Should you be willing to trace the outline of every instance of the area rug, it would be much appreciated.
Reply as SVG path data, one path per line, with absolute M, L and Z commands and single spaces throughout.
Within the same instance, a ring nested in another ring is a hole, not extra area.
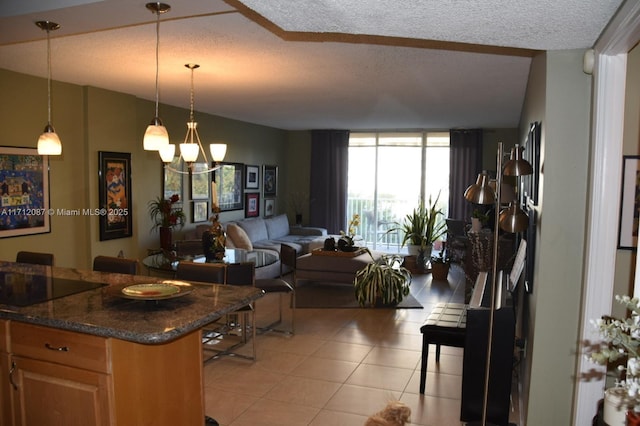
M 327 283 L 304 283 L 296 288 L 296 308 L 335 308 L 339 309 L 360 308 L 355 296 L 353 286 Z M 422 305 L 410 294 L 398 305 L 391 307 L 387 307 L 387 309 L 423 309 Z

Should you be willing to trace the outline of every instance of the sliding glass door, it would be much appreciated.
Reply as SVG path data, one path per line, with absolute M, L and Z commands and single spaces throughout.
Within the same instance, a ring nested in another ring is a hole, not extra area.
M 448 132 L 434 133 L 422 132 L 400 133 L 362 133 L 352 132 L 350 136 L 349 159 L 348 203 L 346 223 L 355 214 L 361 215 L 361 223 L 358 232 L 368 247 L 380 250 L 401 251 L 402 232 L 392 231 L 402 219 L 416 207 L 421 199 L 428 200 L 430 195 L 434 200 L 440 192 L 440 206 L 446 211 L 448 196 L 449 168 L 449 136 Z

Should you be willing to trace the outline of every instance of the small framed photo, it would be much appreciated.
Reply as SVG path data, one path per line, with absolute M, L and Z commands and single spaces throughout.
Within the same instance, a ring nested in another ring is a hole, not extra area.
M 259 217 L 259 202 L 260 197 L 259 193 L 245 193 L 245 217 Z
M 252 165 L 245 165 L 245 189 L 259 189 L 259 167 Z
M 274 216 L 275 212 L 275 199 L 265 199 L 264 202 L 264 217 L 268 218 Z
M 206 222 L 208 218 L 207 219 L 208 213 L 208 201 L 193 201 L 192 210 L 192 215 L 193 223 Z
M 623 156 L 622 192 L 621 197 L 618 244 L 618 249 L 624 249 L 635 250 L 637 247 L 639 224 L 640 194 L 640 156 Z
M 277 197 L 277 188 L 278 170 L 278 166 L 267 165 L 263 165 L 263 192 L 265 197 Z

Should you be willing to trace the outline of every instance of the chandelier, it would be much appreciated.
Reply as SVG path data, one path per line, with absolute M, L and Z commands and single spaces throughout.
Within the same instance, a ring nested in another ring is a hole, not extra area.
M 188 169 L 186 172 L 172 167 L 171 164 L 174 158 L 176 145 L 172 144 L 166 145 L 160 148 L 159 153 L 166 168 L 174 172 L 185 174 L 196 174 L 209 173 L 220 168 L 219 163 L 224 160 L 227 148 L 227 144 L 210 144 L 209 148 L 210 150 L 213 162 L 212 167 L 209 168 L 209 162 L 206 152 L 203 147 L 197 129 L 197 123 L 194 119 L 194 70 L 200 67 L 198 64 L 189 63 L 184 66 L 191 70 L 190 103 L 190 111 L 189 120 L 187 123 L 187 132 L 185 136 L 184 142 L 180 144 L 180 157 L 187 163 Z M 203 159 L 204 167 L 193 167 L 200 156 L 202 153 Z

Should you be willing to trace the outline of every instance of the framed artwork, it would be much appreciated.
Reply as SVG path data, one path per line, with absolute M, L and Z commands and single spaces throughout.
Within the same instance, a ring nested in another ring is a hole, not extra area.
M 41 156 L 37 154 L 37 150 L 32 148 L 12 147 L 0 147 L 0 238 L 46 233 L 51 231 L 50 219 L 55 213 L 49 206 L 49 169 L 48 156 Z
M 541 141 L 541 126 L 540 122 L 532 122 L 529 131 L 524 147 L 523 158 L 527 160 L 532 166 L 533 172 L 531 175 L 523 176 L 521 179 L 522 191 L 525 201 L 535 206 L 538 205 L 540 171 L 541 167 L 540 161 Z
M 533 271 L 534 273 L 535 258 L 536 236 L 537 231 L 536 227 L 537 219 L 537 210 L 532 206 L 529 205 L 526 212 L 529 218 L 529 222 L 525 236 L 526 243 L 525 260 L 525 277 L 524 281 L 525 291 L 528 293 L 532 293 L 533 289 L 534 278 Z
M 209 200 L 209 191 L 210 187 L 209 180 L 209 175 L 205 172 L 208 168 L 206 163 L 194 163 L 193 165 L 192 173 L 189 173 L 190 185 L 190 195 L 192 200 Z
M 245 168 L 245 189 L 259 189 L 259 166 L 247 165 Z
M 278 168 L 277 166 L 263 165 L 263 192 L 265 197 L 277 197 L 277 188 Z
M 99 151 L 99 207 L 100 241 L 132 236 L 132 213 L 131 209 L 132 203 L 131 180 L 131 153 L 107 152 Z
M 208 221 L 208 201 L 193 201 L 192 206 L 192 219 L 193 223 L 204 222 Z
M 259 217 L 259 201 L 260 197 L 259 193 L 245 193 L 245 217 Z
M 640 156 L 623 156 L 622 191 L 621 196 L 618 245 L 618 249 L 627 249 L 631 250 L 637 248 L 640 201 Z
M 181 204 L 183 199 L 183 175 L 174 170 L 183 170 L 183 162 L 180 156 L 176 156 L 170 164 L 171 168 L 165 167 L 164 163 L 161 163 L 163 167 L 163 198 L 168 199 L 175 194 L 178 194 L 180 198 L 179 204 Z
M 213 173 L 212 178 L 216 184 L 217 190 L 217 201 L 220 211 L 242 210 L 244 208 L 243 189 L 243 177 L 244 165 L 241 163 L 224 163 L 219 163 L 220 167 Z
M 264 202 L 264 216 L 266 217 L 270 217 L 274 216 L 275 212 L 275 199 L 265 199 Z

